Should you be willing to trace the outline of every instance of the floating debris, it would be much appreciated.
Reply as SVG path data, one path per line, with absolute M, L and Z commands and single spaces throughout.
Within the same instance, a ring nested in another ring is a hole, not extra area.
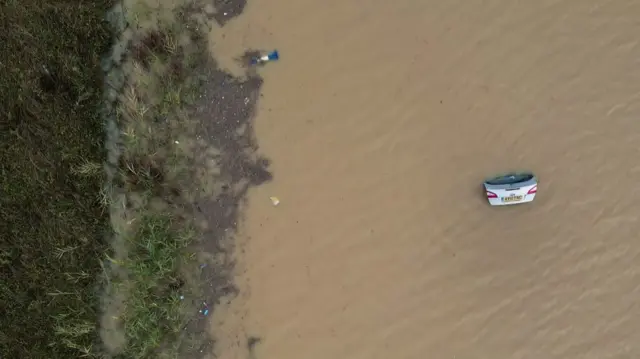
M 271 203 L 272 201 L 273 206 L 278 206 L 280 203 L 280 201 L 278 197 L 272 196 L 271 198 L 270 196 Z
M 255 56 L 250 61 L 251 65 L 257 65 L 272 61 L 277 61 L 279 58 L 279 54 L 277 50 L 275 50 L 271 52 L 266 54 Z

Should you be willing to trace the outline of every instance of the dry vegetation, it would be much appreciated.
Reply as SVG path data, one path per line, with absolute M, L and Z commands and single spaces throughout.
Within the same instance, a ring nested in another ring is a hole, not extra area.
M 184 328 L 197 312 L 191 300 L 201 294 L 193 276 L 199 265 L 190 249 L 207 225 L 194 221 L 194 201 L 215 198 L 239 181 L 224 179 L 219 150 L 197 137 L 194 120 L 187 109 L 196 101 L 196 91 L 202 83 L 197 70 L 209 65 L 201 25 L 188 14 L 194 9 L 183 4 L 160 7 L 161 1 L 146 3 L 125 2 L 128 29 L 118 41 L 131 55 L 113 52 L 119 66 L 111 68 L 110 84 L 118 88 L 112 120 L 117 125 L 118 135 L 111 134 L 105 145 L 101 59 L 113 40 L 104 18 L 113 1 L 2 1 L 0 41 L 6 48 L 0 54 L 0 86 L 2 127 L 0 145 L 1 190 L 0 201 L 0 307 L 3 313 L 0 325 L 0 358 L 63 358 L 88 357 L 139 358 L 170 358 L 200 348 L 203 338 Z

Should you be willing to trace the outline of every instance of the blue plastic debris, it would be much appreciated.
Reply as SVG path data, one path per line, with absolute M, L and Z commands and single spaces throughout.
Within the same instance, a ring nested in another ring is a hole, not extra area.
M 275 50 L 271 52 L 270 53 L 259 56 L 253 57 L 251 60 L 251 64 L 254 65 L 261 64 L 272 61 L 277 61 L 279 58 L 279 54 L 277 50 Z

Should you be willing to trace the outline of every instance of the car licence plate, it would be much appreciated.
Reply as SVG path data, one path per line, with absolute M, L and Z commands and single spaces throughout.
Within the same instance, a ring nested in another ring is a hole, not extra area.
M 502 201 L 503 203 L 518 202 L 522 200 L 524 196 L 520 195 L 511 195 L 513 196 L 506 197 L 502 197 Z

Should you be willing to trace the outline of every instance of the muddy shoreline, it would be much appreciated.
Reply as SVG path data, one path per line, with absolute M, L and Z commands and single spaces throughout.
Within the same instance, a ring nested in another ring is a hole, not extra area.
M 235 235 L 242 215 L 241 211 L 248 189 L 270 180 L 272 176 L 268 169 L 269 161 L 258 155 L 253 127 L 262 81 L 258 74 L 248 69 L 244 76 L 235 77 L 220 68 L 211 54 L 198 49 L 208 48 L 207 30 L 213 20 L 222 26 L 241 14 L 247 4 L 245 0 L 216 0 L 208 4 L 201 2 L 175 7 L 175 15 L 182 17 L 191 38 L 186 46 L 195 46 L 194 56 L 198 59 L 187 68 L 177 68 L 198 92 L 178 116 L 185 115 L 184 124 L 176 123 L 180 118 L 155 117 L 154 131 L 161 141 L 166 141 L 162 136 L 169 135 L 176 148 L 168 145 L 161 149 L 169 156 L 179 156 L 186 171 L 174 180 L 170 196 L 158 199 L 165 211 L 173 212 L 188 226 L 192 224 L 198 228 L 198 236 L 189 249 L 198 262 L 181 269 L 181 279 L 171 285 L 170 290 L 181 293 L 187 322 L 179 338 L 181 355 L 188 357 L 211 357 L 216 335 L 210 328 L 211 315 L 220 301 L 232 299 L 239 291 L 234 282 L 234 265 Z M 129 56 L 136 58 L 136 53 L 130 54 L 136 30 L 127 21 L 127 9 L 120 3 L 108 16 L 117 39 L 111 52 L 103 61 L 107 87 L 104 114 L 107 137 L 107 188 L 114 194 L 115 208 L 125 208 L 129 194 L 118 188 L 117 179 L 121 158 L 126 148 L 120 122 L 116 113 L 130 75 L 123 67 Z M 124 308 L 117 296 L 107 290 L 104 298 L 101 334 L 105 350 L 115 355 L 124 348 L 126 334 L 109 313 L 119 313 Z M 107 269 L 113 273 L 120 270 L 106 262 Z M 116 251 L 121 239 L 113 238 L 113 246 Z M 255 338 L 247 338 L 247 345 L 254 345 Z M 188 147 L 178 148 L 182 142 Z
M 272 179 L 272 175 L 268 168 L 270 160 L 257 154 L 258 149 L 253 128 L 263 79 L 254 71 L 249 68 L 243 77 L 236 77 L 220 68 L 212 57 L 198 70 L 202 82 L 198 98 L 192 109 L 192 117 L 197 120 L 196 139 L 204 142 L 218 151 L 216 161 L 219 167 L 220 192 L 213 200 L 206 192 L 193 203 L 192 213 L 198 222 L 208 224 L 202 234 L 202 239 L 194 249 L 200 258 L 216 258 L 216 260 L 201 264 L 198 280 L 202 285 L 202 295 L 199 299 L 209 304 L 211 313 L 222 300 L 230 301 L 240 293 L 234 282 L 235 269 L 234 252 L 236 248 L 235 235 L 243 215 L 242 210 L 248 190 L 253 186 L 258 186 Z M 216 12 L 208 17 L 222 26 L 241 14 L 246 4 L 246 0 L 214 0 Z M 210 327 L 208 318 L 201 315 L 189 323 L 187 330 L 192 334 L 201 334 L 213 339 L 204 341 L 202 346 L 196 351 L 203 357 L 212 354 L 215 345 L 216 332 L 208 332 Z M 255 345 L 256 337 L 238 338 L 245 341 L 248 347 Z
M 213 201 L 205 194 L 194 203 L 193 211 L 197 221 L 208 223 L 201 240 L 194 249 L 201 258 L 217 258 L 214 262 L 201 264 L 199 280 L 203 285 L 203 299 L 214 311 L 216 306 L 222 299 L 229 300 L 240 293 L 234 282 L 234 266 L 235 235 L 242 216 L 242 209 L 249 187 L 260 185 L 270 180 L 272 176 L 268 169 L 269 162 L 266 158 L 256 155 L 257 147 L 253 132 L 253 122 L 255 118 L 255 110 L 262 82 L 261 78 L 253 75 L 245 79 L 239 79 L 221 70 L 213 64 L 206 70 L 205 84 L 194 112 L 199 121 L 198 137 L 206 141 L 219 151 L 220 176 L 225 179 L 221 185 L 222 191 Z M 205 333 L 208 326 L 206 317 L 193 321 L 189 326 L 189 331 Z M 205 354 L 210 348 L 199 348 Z M 208 342 L 207 347 L 213 346 L 214 342 Z M 210 333 L 214 338 L 216 333 Z M 248 343 L 252 338 L 247 338 Z

